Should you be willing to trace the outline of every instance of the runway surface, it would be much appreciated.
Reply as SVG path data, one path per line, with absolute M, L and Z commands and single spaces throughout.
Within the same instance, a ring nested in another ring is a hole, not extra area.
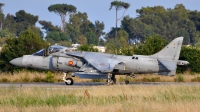
M 0 83 L 0 88 L 4 87 L 8 88 L 9 87 L 46 87 L 50 88 L 48 87 L 57 88 L 62 87 L 77 88 L 86 87 L 103 86 L 107 86 L 105 82 L 79 82 L 75 83 L 72 85 L 65 85 L 65 83 L 64 82 L 61 82 L 57 83 Z M 129 84 L 126 86 L 141 85 L 149 86 L 151 85 L 155 86 L 162 85 L 167 85 L 165 86 L 172 85 L 179 85 L 196 86 L 200 86 L 200 82 L 134 82 Z M 115 85 L 127 85 L 122 82 L 123 83 L 118 83 Z M 110 86 L 112 86 L 111 84 Z

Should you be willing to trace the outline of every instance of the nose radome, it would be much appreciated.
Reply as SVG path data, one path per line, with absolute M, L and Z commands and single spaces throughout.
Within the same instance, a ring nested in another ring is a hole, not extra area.
M 22 67 L 23 66 L 22 63 L 22 57 L 18 58 L 16 58 L 10 61 L 11 64 L 13 65 Z

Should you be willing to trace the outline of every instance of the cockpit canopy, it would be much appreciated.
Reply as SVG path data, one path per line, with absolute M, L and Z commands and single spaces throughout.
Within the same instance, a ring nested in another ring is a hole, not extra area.
M 62 50 L 66 49 L 66 47 L 58 45 L 53 45 L 49 47 L 47 53 L 50 54 L 62 51 Z M 45 56 L 46 52 L 46 49 L 44 48 L 39 51 L 33 54 L 35 56 Z
M 66 49 L 66 47 L 58 45 L 53 45 L 51 46 L 50 46 L 48 50 L 49 54 L 55 53 L 60 51 L 64 49 L 65 47 Z

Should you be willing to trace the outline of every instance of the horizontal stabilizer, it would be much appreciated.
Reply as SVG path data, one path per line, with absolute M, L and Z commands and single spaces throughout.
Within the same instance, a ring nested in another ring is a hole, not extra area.
M 158 59 L 159 63 L 160 62 L 170 71 L 176 70 L 177 66 L 177 62 L 169 60 L 162 59 Z

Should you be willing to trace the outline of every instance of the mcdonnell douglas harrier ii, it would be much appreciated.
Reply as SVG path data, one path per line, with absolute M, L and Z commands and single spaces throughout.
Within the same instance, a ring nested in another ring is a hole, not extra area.
M 96 79 L 107 79 L 107 85 L 116 83 L 115 75 L 126 75 L 125 83 L 128 84 L 129 82 L 128 77 L 135 77 L 134 74 L 149 73 L 154 73 L 162 75 L 173 76 L 176 72 L 177 65 L 186 65 L 190 63 L 187 61 L 179 60 L 180 52 L 183 40 L 183 37 L 178 37 L 172 41 L 159 52 L 152 55 L 144 56 L 146 55 L 139 55 L 127 56 L 111 54 L 91 52 L 71 51 L 70 48 L 62 46 L 50 46 L 47 55 L 45 49 L 43 49 L 31 55 L 25 55 L 22 57 L 16 58 L 10 61 L 11 64 L 22 67 L 31 68 L 42 69 L 56 71 L 60 71 L 64 72 L 63 80 L 64 80 L 66 85 L 71 85 L 75 82 L 70 77 L 66 78 L 66 73 L 71 72 L 73 73 L 72 76 L 77 76 L 81 78 Z

